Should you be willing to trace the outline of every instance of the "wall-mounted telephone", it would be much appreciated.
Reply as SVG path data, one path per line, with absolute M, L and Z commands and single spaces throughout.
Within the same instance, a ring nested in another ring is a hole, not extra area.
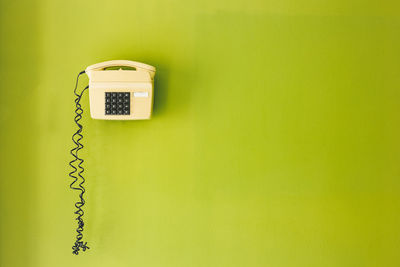
M 86 68 L 85 72 L 89 77 L 89 88 L 90 110 L 91 117 L 95 119 L 120 120 L 132 120 L 149 119 L 152 111 L 153 97 L 153 81 L 155 73 L 155 68 L 149 65 L 137 62 L 124 60 L 113 60 L 92 65 Z M 121 68 L 114 70 L 109 70 L 110 67 L 130 67 L 136 70 L 124 70 Z
M 149 119 L 152 113 L 154 85 L 155 67 L 139 62 L 124 60 L 113 60 L 92 65 L 88 67 L 83 71 L 78 74 L 74 91 L 75 97 L 75 116 L 74 120 L 78 128 L 72 137 L 75 146 L 70 152 L 73 157 L 69 164 L 73 170 L 68 175 L 74 179 L 69 188 L 79 191 L 79 201 L 75 203 L 76 210 L 75 212 L 78 223 L 76 240 L 73 247 L 73 254 L 78 255 L 81 248 L 84 251 L 89 248 L 86 242 L 82 242 L 84 223 L 83 218 L 84 212 L 82 208 L 85 203 L 84 198 L 85 189 L 83 186 L 85 180 L 83 176 L 84 169 L 82 165 L 84 161 L 77 153 L 83 148 L 81 141 L 83 137 L 82 133 L 83 127 L 80 123 L 83 111 L 80 101 L 84 92 L 89 88 L 90 112 L 92 119 L 117 120 L 140 120 Z M 77 92 L 79 77 L 85 73 L 89 76 L 89 85 L 84 88 L 80 93 Z

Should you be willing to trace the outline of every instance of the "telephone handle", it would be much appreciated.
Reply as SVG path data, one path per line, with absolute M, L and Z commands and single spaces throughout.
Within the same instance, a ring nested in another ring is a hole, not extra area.
M 85 72 L 89 72 L 95 70 L 103 70 L 110 67 L 115 67 L 122 66 L 135 68 L 138 71 L 142 71 L 149 72 L 150 75 L 153 80 L 155 74 L 156 68 L 150 65 L 139 62 L 127 60 L 110 60 L 112 61 L 107 61 L 88 66 L 85 71 Z

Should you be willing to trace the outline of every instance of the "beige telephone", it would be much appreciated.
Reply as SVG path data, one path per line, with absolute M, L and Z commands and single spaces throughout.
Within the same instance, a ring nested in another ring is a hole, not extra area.
M 84 197 L 85 189 L 84 187 L 85 179 L 83 174 L 84 170 L 83 164 L 84 160 L 80 156 L 78 152 L 84 147 L 81 141 L 83 137 L 83 125 L 79 122 L 82 118 L 83 110 L 80 102 L 84 92 L 89 88 L 90 111 L 91 117 L 95 119 L 114 120 L 138 120 L 149 119 L 152 113 L 155 69 L 155 67 L 146 64 L 133 61 L 123 60 L 114 60 L 100 63 L 89 66 L 78 74 L 74 90 L 75 100 L 75 114 L 74 121 L 77 126 L 77 130 L 73 134 L 72 139 L 75 146 L 69 151 L 73 158 L 69 163 L 71 170 L 69 177 L 73 179 L 70 188 L 79 192 L 79 199 L 75 204 L 75 213 L 77 222 L 76 235 L 76 240 L 72 248 L 73 254 L 78 255 L 80 250 L 85 251 L 89 248 L 83 240 L 84 221 L 83 218 L 84 213 L 83 208 L 85 202 Z M 77 92 L 79 77 L 86 73 L 89 78 L 89 85 L 79 92 Z M 133 69 L 122 69 L 122 67 L 128 67 Z M 116 67 L 118 69 L 107 69 Z
M 89 89 L 90 111 L 91 117 L 95 119 L 114 120 L 138 120 L 149 119 L 152 113 L 155 69 L 155 67 L 143 63 L 127 60 L 112 60 L 88 66 L 85 71 L 89 78 Z M 127 67 L 134 68 L 134 70 L 123 70 L 122 68 L 115 70 L 106 70 L 111 67 Z

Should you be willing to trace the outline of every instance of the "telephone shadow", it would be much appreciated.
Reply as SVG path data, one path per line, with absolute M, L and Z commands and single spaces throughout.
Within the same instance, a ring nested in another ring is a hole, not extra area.
M 153 115 L 156 116 L 164 112 L 166 108 L 167 100 L 168 96 L 169 76 L 169 70 L 165 67 L 162 65 L 158 65 L 156 68 L 156 74 L 154 78 L 154 96 L 153 111 Z
M 191 104 L 191 94 L 193 93 L 194 89 L 193 85 L 196 78 L 193 73 L 195 73 L 192 66 L 187 66 L 179 68 L 174 67 L 173 73 L 171 73 L 171 69 L 162 64 L 156 64 L 156 71 L 154 83 L 154 93 L 153 116 L 156 117 L 164 113 L 168 110 L 169 113 L 178 111 L 185 114 Z

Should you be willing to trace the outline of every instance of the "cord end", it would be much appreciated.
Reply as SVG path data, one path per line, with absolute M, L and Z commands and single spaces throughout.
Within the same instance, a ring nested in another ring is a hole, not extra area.
M 87 246 L 87 242 L 84 243 L 83 241 L 76 241 L 73 247 L 72 246 L 73 252 L 71 252 L 75 255 L 78 255 L 80 250 L 81 249 L 83 250 L 81 251 L 86 251 L 86 249 L 91 249 Z

